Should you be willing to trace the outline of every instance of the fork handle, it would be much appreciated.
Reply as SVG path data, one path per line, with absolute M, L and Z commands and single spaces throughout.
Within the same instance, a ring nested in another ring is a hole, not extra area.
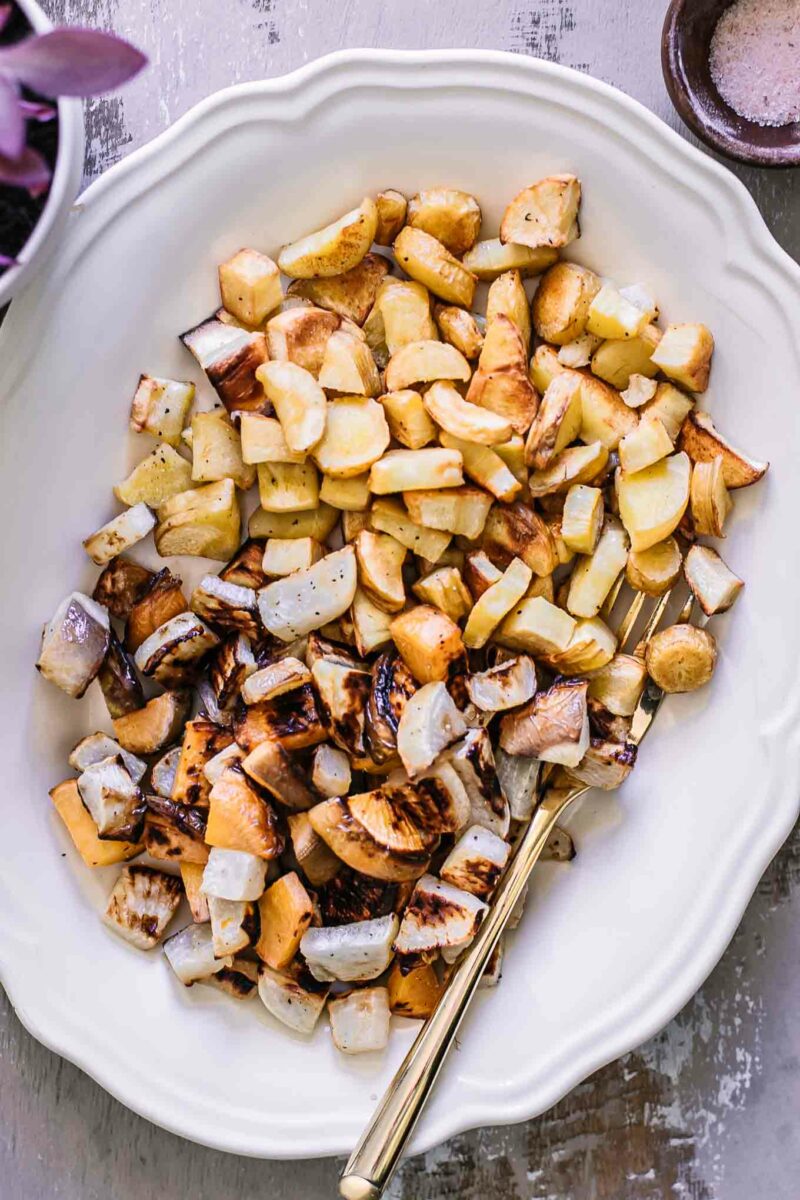
M 557 821 L 570 802 L 589 789 L 582 787 L 564 792 L 548 792 L 536 810 L 498 887 L 493 902 L 472 943 L 453 972 L 433 1013 L 420 1031 L 353 1152 L 340 1178 L 339 1189 L 344 1200 L 379 1200 L 392 1176 L 431 1091 L 473 995 L 502 932 Z

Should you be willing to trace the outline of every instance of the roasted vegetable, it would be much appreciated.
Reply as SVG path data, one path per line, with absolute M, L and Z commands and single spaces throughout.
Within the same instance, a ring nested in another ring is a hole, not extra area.
M 551 530 L 547 524 L 532 506 L 519 501 L 509 505 L 496 504 L 490 512 L 484 527 L 482 542 L 484 551 L 496 565 L 506 568 L 516 557 L 536 575 L 545 576 L 551 574 L 557 565 L 557 553 Z
M 263 390 L 256 377 L 256 369 L 267 360 L 267 348 L 264 334 L 229 325 L 213 317 L 180 335 L 180 339 L 205 372 L 228 412 L 241 411 L 262 411 L 265 401 Z
M 736 448 L 717 431 L 711 418 L 707 413 L 689 411 L 681 427 L 677 446 L 686 452 L 694 463 L 712 462 L 717 456 L 722 456 L 722 474 L 726 487 L 733 489 L 749 486 L 761 479 L 768 469 L 769 464 L 753 460 Z
M 103 840 L 99 837 L 96 824 L 84 804 L 75 779 L 68 779 L 52 788 L 49 794 L 55 807 L 84 863 L 90 867 L 110 865 L 128 860 L 141 853 L 143 848 L 140 844 L 121 840 Z
M 115 719 L 113 723 L 116 737 L 121 747 L 135 754 L 151 754 L 157 752 L 173 742 L 182 730 L 191 707 L 191 695 L 185 691 L 168 691 L 149 701 L 144 708 Z
M 429 958 L 444 949 L 461 951 L 471 942 L 487 909 L 487 905 L 471 894 L 426 874 L 418 882 L 403 916 L 395 943 L 395 950 L 399 956 L 420 956 Z
M 312 303 L 348 319 L 362 326 L 374 303 L 379 286 L 389 270 L 389 262 L 381 255 L 368 253 L 358 264 L 338 275 L 297 280 L 290 285 L 287 295 L 304 297 Z M 376 202 L 380 213 L 380 203 Z
M 706 326 L 697 324 L 669 324 L 652 357 L 652 362 L 668 377 L 693 392 L 703 392 L 707 388 L 715 340 Z
M 243 248 L 219 266 L 219 281 L 221 298 L 225 309 L 245 325 L 252 326 L 260 325 L 270 313 L 280 306 L 283 297 L 279 270 L 275 262 L 267 256 L 251 248 Z
M 624 717 L 633 715 L 644 687 L 647 673 L 643 660 L 637 656 L 622 654 L 613 656 L 610 662 L 590 674 L 588 694 L 590 698 L 599 700 L 613 715 Z
M 547 270 L 540 281 L 535 294 L 532 306 L 533 325 L 539 338 L 560 346 L 571 342 L 585 333 L 589 307 L 601 287 L 601 280 L 595 273 L 575 263 L 558 262 Z
M 526 343 L 523 336 L 513 321 L 504 313 L 499 313 L 487 329 L 476 372 L 472 377 L 466 399 L 474 404 L 485 407 L 506 420 L 516 434 L 526 434 L 536 414 L 538 403 L 538 396 L 529 378 Z
M 472 650 L 484 646 L 495 629 L 506 615 L 525 594 L 532 579 L 532 570 L 519 558 L 514 558 L 499 580 L 488 587 L 474 605 L 464 628 L 464 644 Z
M 135 655 L 136 666 L 145 676 L 151 676 L 166 686 L 178 685 L 190 678 L 207 654 L 219 644 L 219 637 L 195 615 L 187 612 L 179 614 L 160 627 L 141 644 Z
M 399 922 L 395 913 L 371 920 L 331 927 L 311 928 L 305 932 L 300 943 L 300 949 L 313 976 L 320 982 L 361 982 L 375 979 L 388 967 L 392 957 L 392 948 L 399 929 Z
M 139 949 L 148 950 L 155 946 L 161 939 L 166 928 L 180 903 L 182 888 L 179 880 L 160 871 L 141 866 L 124 866 L 111 893 L 104 916 L 105 923 L 117 933 Z
M 402 568 L 407 552 L 406 548 L 390 535 L 362 530 L 354 540 L 360 586 L 376 605 L 388 612 L 398 612 L 404 607 L 406 599 Z
M 709 616 L 727 611 L 735 602 L 744 585 L 743 581 L 730 570 L 716 551 L 709 547 L 694 545 L 688 553 L 684 565 L 684 573 L 688 584 L 705 614 Z
M 412 778 L 419 775 L 434 763 L 440 753 L 466 732 L 466 724 L 443 682 L 428 682 L 406 701 L 397 727 L 397 749 L 406 771 Z
M 490 446 L 507 441 L 513 430 L 508 420 L 487 408 L 483 408 L 462 398 L 456 387 L 447 380 L 432 383 L 424 394 L 423 401 L 427 412 L 442 430 L 461 440 Z
M 392 437 L 410 449 L 420 449 L 436 437 L 436 427 L 425 409 L 421 395 L 410 387 L 401 390 L 386 392 L 378 398 L 383 407 Z
M 464 658 L 464 646 L 460 628 L 439 610 L 428 605 L 418 605 L 394 618 L 391 624 L 391 636 L 403 660 L 416 679 L 422 684 L 450 678 Z
M 79 592 L 73 592 L 60 604 L 51 620 L 44 628 L 36 666 L 44 678 L 53 683 L 73 698 L 81 698 L 100 669 L 108 650 L 110 625 L 107 611 L 100 604 Z
M 181 588 L 181 581 L 166 568 L 154 576 L 151 572 L 148 588 L 135 600 L 129 610 L 126 628 L 125 645 L 127 650 L 132 653 L 157 629 L 166 623 L 174 616 L 187 611 L 188 604 Z
M 312 828 L 308 815 L 304 812 L 287 814 L 287 821 L 294 854 L 300 868 L 312 887 L 321 887 L 329 883 L 342 868 L 342 864 Z M 335 751 L 338 755 L 343 752 Z
M 535 665 L 532 659 L 524 655 L 508 659 L 485 671 L 470 675 L 466 683 L 471 702 L 484 712 L 495 712 L 517 707 L 525 703 L 533 697 L 537 688 L 537 682 Z
M 397 755 L 397 733 L 400 720 L 407 703 L 417 688 L 413 675 L 396 651 L 387 651 L 378 658 L 372 668 L 371 683 L 366 713 L 366 740 L 370 755 L 377 763 L 386 762 Z M 327 792 L 323 794 L 343 794 Z
M 443 863 L 439 874 L 443 881 L 485 900 L 489 899 L 506 864 L 510 853 L 510 845 L 496 834 L 480 825 L 473 825 L 464 832 Z
M 332 1037 L 337 1049 L 346 1054 L 368 1053 L 382 1050 L 388 1043 L 390 1023 L 390 1014 L 388 992 L 385 986 L 359 989 L 330 1001 L 329 1010 Z
M 155 526 L 155 518 L 145 503 L 135 503 L 132 507 L 113 519 L 84 541 L 83 545 L 90 558 L 99 565 L 104 565 L 148 535 Z
M 425 286 L 436 296 L 445 302 L 471 308 L 477 280 L 471 270 L 456 259 L 438 239 L 422 229 L 406 225 L 401 229 L 394 242 L 393 248 L 396 260 L 405 273 Z
M 259 933 L 259 909 L 253 902 L 228 900 L 215 897 L 208 897 L 208 902 L 213 949 L 216 957 L 222 957 L 235 954 L 250 947 L 257 940 Z
M 633 769 L 636 759 L 636 746 L 592 738 L 581 762 L 569 771 L 570 778 L 592 787 L 608 790 L 613 790 L 621 785 Z
M 266 864 L 263 859 L 247 852 L 216 847 L 211 849 L 203 874 L 201 890 L 206 896 L 239 901 L 250 901 L 259 899 L 264 891 L 266 874 Z
M 464 738 L 449 749 L 445 756 L 461 781 L 469 802 L 469 814 L 464 814 L 462 825 L 477 824 L 491 830 L 502 837 L 506 837 L 509 830 L 509 809 L 497 772 L 491 741 L 486 729 L 469 729 Z
M 584 680 L 571 679 L 554 683 L 548 691 L 539 693 L 522 709 L 503 718 L 500 727 L 500 745 L 506 753 L 537 758 L 542 761 L 557 763 L 570 767 L 579 765 L 589 743 L 589 729 L 587 703 L 588 684 Z
M 457 567 L 453 566 L 441 566 L 422 576 L 412 587 L 415 596 L 425 604 L 431 605 L 439 609 L 447 616 L 456 623 L 466 616 L 472 605 L 472 598 Z
M 520 244 L 534 248 L 543 246 L 561 248 L 579 236 L 578 214 L 581 198 L 581 185 L 575 176 L 564 174 L 545 178 L 522 190 L 507 207 L 500 226 L 500 242 Z
M 724 479 L 722 455 L 710 461 L 693 464 L 690 487 L 690 503 L 692 520 L 695 534 L 716 537 L 724 537 L 723 526 L 733 506 Z
M 558 255 L 558 250 L 549 246 L 544 246 L 533 248 L 512 242 L 505 244 L 498 238 L 478 242 L 464 255 L 463 262 L 464 266 L 468 267 L 479 280 L 490 282 L 508 270 L 518 270 L 525 277 L 540 274 L 553 264 Z
M 244 461 L 240 434 L 225 411 L 216 409 L 209 412 L 196 413 L 192 420 L 192 470 L 191 477 L 194 482 L 205 483 L 231 478 L 240 489 L 248 490 L 255 481 L 255 468 Z M 186 483 L 181 487 L 175 487 L 170 494 L 183 490 L 190 485 Z M 153 503 L 162 503 L 165 497 Z
M 143 838 L 146 850 L 154 859 L 199 865 L 205 865 L 209 852 L 204 840 L 206 826 L 205 815 L 199 809 L 180 804 L 170 799 L 150 794 L 147 798 L 147 811 Z
M 215 575 L 205 575 L 191 595 L 190 609 L 210 625 L 223 632 L 240 632 L 254 639 L 258 639 L 262 632 L 258 611 L 256 594 L 252 588 L 242 586 L 226 581 Z
M 144 692 L 135 671 L 133 663 L 123 649 L 113 630 L 109 630 L 109 647 L 97 677 L 105 700 L 109 715 L 114 718 L 133 712 L 143 707 L 145 703 Z
M 158 513 L 159 522 L 154 534 L 157 551 L 162 556 L 184 555 L 197 556 L 227 561 L 238 548 L 240 532 L 240 514 L 234 480 L 224 479 L 219 482 L 207 484 L 173 496 L 160 507 Z
M 357 580 L 355 553 L 350 545 L 331 553 L 309 568 L 269 584 L 258 593 L 259 608 L 263 625 L 268 632 L 289 642 L 339 617 L 353 602 Z
M 349 212 L 331 224 L 282 249 L 278 259 L 278 266 L 283 273 L 293 278 L 331 277 L 350 270 L 363 260 L 370 248 L 377 230 L 378 212 L 374 201 L 367 196 L 358 208 Z
M 643 551 L 669 537 L 678 526 L 689 503 L 691 465 L 686 453 L 677 453 L 633 475 L 621 474 L 617 484 L 617 494 L 621 519 L 630 537 L 632 551 Z
M 135 432 L 144 432 L 172 446 L 178 446 L 188 411 L 194 399 L 195 387 L 193 383 L 141 375 L 131 404 L 130 417 L 130 427 Z
M 716 665 L 717 654 L 716 641 L 708 631 L 689 625 L 680 624 L 669 627 L 656 633 L 647 644 L 645 662 L 649 674 L 658 687 L 669 693 L 694 691 L 709 681 Z
M 316 990 L 306 987 L 290 975 L 274 971 L 262 963 L 259 967 L 258 991 L 263 1004 L 272 1015 L 295 1032 L 303 1034 L 311 1034 L 325 1006 L 327 998 L 327 989 Z
M 120 555 L 112 559 L 100 574 L 91 597 L 109 611 L 110 615 L 120 620 L 127 620 L 133 607 L 140 601 L 152 585 L 154 573 L 147 568 Z
M 477 359 L 483 346 L 484 334 L 474 315 L 459 307 L 451 305 L 436 304 L 433 311 L 435 320 L 442 338 L 453 346 L 469 360 Z
M 264 788 L 286 808 L 295 811 L 306 810 L 314 805 L 318 798 L 311 789 L 303 771 L 277 741 L 264 740 L 252 750 L 242 761 L 242 768 L 251 779 Z
M 239 765 L 227 766 L 211 789 L 209 796 L 209 811 L 206 835 L 207 845 L 248 852 L 268 860 L 278 857 L 283 850 L 284 843 L 274 811 L 257 789 L 248 779 Z
M 312 828 L 342 862 L 360 873 L 392 883 L 418 879 L 427 868 L 438 835 L 423 830 L 410 821 L 405 810 L 411 805 L 413 812 L 417 805 L 417 796 L 409 790 L 396 787 L 388 791 L 384 788 L 356 797 L 328 799 L 310 810 L 308 815 Z M 400 800 L 406 802 L 401 809 Z
M 327 734 L 318 709 L 314 692 L 310 685 L 304 685 L 269 700 L 249 706 L 245 711 L 235 710 L 233 716 L 233 731 L 240 746 L 248 753 L 265 740 L 277 741 L 288 751 L 301 749 L 325 741 Z

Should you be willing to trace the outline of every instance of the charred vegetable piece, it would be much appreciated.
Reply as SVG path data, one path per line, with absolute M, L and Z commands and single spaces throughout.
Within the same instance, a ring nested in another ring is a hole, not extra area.
M 148 535 L 156 525 L 155 517 L 146 503 L 138 502 L 104 525 L 82 543 L 91 560 L 100 566 L 111 561 L 115 556 L 128 549 Z
M 211 654 L 208 665 L 209 683 L 219 709 L 223 712 L 229 711 L 249 677 L 255 673 L 257 666 L 249 638 L 244 634 L 237 634 L 230 637 L 219 645 Z
M 508 836 L 510 819 L 508 803 L 505 798 L 498 776 L 490 737 L 485 729 L 473 729 L 447 752 L 451 765 L 456 772 L 468 796 L 470 807 L 469 816 L 464 820 L 490 830 L 501 837 Z
M 213 935 L 210 923 L 189 925 L 178 933 L 173 935 L 164 942 L 164 953 L 177 977 L 186 986 L 207 978 L 233 966 L 233 956 L 217 958 L 214 953 Z
M 339 859 L 354 870 L 374 878 L 392 882 L 415 880 L 426 870 L 435 841 L 433 836 L 424 837 L 406 821 L 399 822 L 394 837 L 388 825 L 388 813 L 383 815 L 384 829 L 369 830 L 353 812 L 346 798 L 330 798 L 309 811 L 309 819 L 313 829 Z
M 277 741 L 265 740 L 258 744 L 242 761 L 242 768 L 257 784 L 263 787 L 285 807 L 294 811 L 306 810 L 312 807 L 318 799 L 311 790 L 301 768 Z
M 367 670 L 354 669 L 333 660 L 322 658 L 313 663 L 311 670 L 312 677 L 319 703 L 320 714 L 328 732 L 333 741 L 352 756 L 361 757 L 365 754 L 365 743 L 364 739 L 366 708 L 372 678 Z
M 246 753 L 250 753 L 257 745 L 268 739 L 280 742 L 286 751 L 298 750 L 324 741 L 327 736 L 316 702 L 312 686 L 306 685 L 273 699 L 250 706 L 234 713 L 233 730 L 236 741 Z
M 507 753 L 528 756 L 574 768 L 581 760 L 589 745 L 589 731 L 587 701 L 588 684 L 583 680 L 571 679 L 557 682 L 546 692 L 538 693 L 531 702 L 522 709 L 503 718 L 500 727 L 500 745 Z
M 440 872 L 441 879 L 484 900 L 489 899 L 508 860 L 511 848 L 502 838 L 480 825 L 472 825 L 461 837 L 443 863 Z
M 314 910 L 312 900 L 296 872 L 290 872 L 274 882 L 260 898 L 261 933 L 255 948 L 258 955 L 267 965 L 277 970 L 285 969 L 296 956 L 303 937 L 311 924 Z
M 139 602 L 149 589 L 154 578 L 154 573 L 149 569 L 121 555 L 112 559 L 104 569 L 98 579 L 92 594 L 94 599 L 106 608 L 112 616 L 122 620 L 127 620 L 134 605 Z
M 471 894 L 426 874 L 419 880 L 403 917 L 395 944 L 395 949 L 399 956 L 422 956 L 429 958 L 438 951 L 447 949 L 461 951 L 471 942 L 487 909 L 487 905 Z
M 207 809 L 210 785 L 205 773 L 205 767 L 213 758 L 232 744 L 232 735 L 214 723 L 198 716 L 186 724 L 171 796 L 176 801 L 182 804 Z
M 49 793 L 55 807 L 84 863 L 89 867 L 106 866 L 125 861 L 141 853 L 143 848 L 140 844 L 123 841 L 100 840 L 95 823 L 84 805 L 75 779 L 68 779 L 54 787 Z
M 237 1000 L 244 1000 L 252 997 L 257 993 L 258 975 L 258 964 L 243 957 L 234 957 L 232 965 L 208 977 L 204 982 L 217 988 Z
M 393 913 L 376 919 L 332 927 L 309 928 L 302 937 L 300 949 L 313 976 L 320 982 L 360 982 L 376 979 L 389 965 L 393 954 L 392 947 L 399 929 L 399 918 Z
M 171 798 L 181 754 L 181 746 L 176 746 L 167 751 L 152 767 L 151 774 L 150 787 L 155 794 L 167 799 Z
M 249 947 L 257 940 L 259 932 L 259 917 L 257 904 L 245 901 L 234 901 L 212 897 L 208 897 L 212 942 L 215 956 L 220 957 L 236 953 Z
M 142 866 L 124 866 L 109 898 L 104 917 L 105 922 L 110 928 L 139 949 L 146 950 L 153 948 L 159 941 L 179 905 L 183 890 L 179 879 L 157 870 Z
M 343 865 L 312 828 L 306 812 L 288 814 L 287 819 L 293 851 L 298 865 L 312 887 L 322 887 L 332 879 Z
M 128 616 L 125 640 L 126 649 L 130 652 L 135 652 L 148 637 L 174 616 L 187 611 L 188 605 L 181 589 L 181 581 L 166 568 L 151 578 L 150 585 L 144 594 L 133 603 Z
M 203 621 L 192 613 L 186 612 L 177 615 L 161 626 L 141 644 L 135 655 L 136 666 L 147 676 L 151 676 L 166 686 L 180 684 L 191 677 L 207 654 L 219 644 L 219 638 Z
M 631 744 L 622 744 L 593 737 L 581 762 L 569 771 L 570 777 L 590 786 L 608 790 L 612 790 L 620 786 L 630 773 L 636 763 L 636 747 Z
M 244 773 L 239 765 L 227 767 L 212 788 L 209 797 L 210 808 L 206 833 L 206 844 L 229 849 L 242 850 L 269 860 L 278 857 L 283 851 L 284 843 L 274 811 Z
M 97 732 L 81 739 L 72 750 L 68 759 L 69 765 L 79 772 L 110 757 L 120 756 L 127 771 L 134 782 L 139 785 L 146 772 L 147 764 L 126 750 L 122 749 L 118 743 L 108 735 L 101 732 Z
M 467 688 L 471 701 L 482 711 L 495 712 L 517 707 L 525 703 L 533 697 L 537 688 L 536 668 L 533 659 L 527 656 L 522 655 L 502 662 L 496 666 L 468 677 Z
M 246 541 L 230 561 L 219 573 L 219 578 L 224 581 L 241 587 L 245 587 L 257 590 L 267 584 L 268 578 L 262 568 L 262 563 L 265 545 L 264 541 L 250 538 Z
M 375 879 L 339 864 L 340 868 L 336 876 L 330 879 L 320 891 L 318 898 L 323 926 L 345 925 L 373 920 L 398 910 L 403 888 L 408 886 Z
M 346 1054 L 368 1053 L 383 1050 L 388 1043 L 390 1026 L 390 1013 L 388 992 L 385 987 L 360 988 L 347 995 L 330 1001 L 329 1010 L 332 1037 L 337 1049 Z
M 288 642 L 319 628 L 342 615 L 352 603 L 357 583 L 355 553 L 352 546 L 346 546 L 340 550 L 329 554 L 312 566 L 269 584 L 258 593 L 262 622 L 267 631 Z
M 116 737 L 122 748 L 136 754 L 149 754 L 157 752 L 173 742 L 182 730 L 191 708 L 191 693 L 184 691 L 169 691 L 152 699 L 140 710 L 115 719 L 113 723 Z
M 146 848 L 151 857 L 162 860 L 203 865 L 207 861 L 209 852 L 204 840 L 206 825 L 205 815 L 199 810 L 156 795 L 151 795 L 146 798 L 148 811 L 145 823 L 144 840 Z
M 379 763 L 388 761 L 397 754 L 397 733 L 401 717 L 408 701 L 418 688 L 413 675 L 395 650 L 381 654 L 372 667 L 372 676 L 366 714 L 366 739 L 371 757 Z
M 144 691 L 135 670 L 133 662 L 125 652 L 115 633 L 110 629 L 108 651 L 98 674 L 98 680 L 110 715 L 113 719 L 141 709 L 145 703 Z
M 122 757 L 118 755 L 101 760 L 85 768 L 78 780 L 78 786 L 81 797 L 95 824 L 100 838 L 133 842 L 138 841 L 142 828 L 145 810 L 145 804 L 141 792 L 125 767 Z
M 496 755 L 497 774 L 503 794 L 506 797 L 511 818 L 518 821 L 526 821 L 530 819 L 536 803 L 536 791 L 540 767 L 539 760 L 517 755 L 508 754 L 499 746 Z M 494 831 L 504 834 L 502 828 Z
M 226 581 L 215 575 L 205 575 L 191 596 L 190 609 L 213 627 L 222 632 L 238 632 L 257 640 L 262 633 L 255 590 Z
M 268 359 L 265 334 L 225 324 L 213 317 L 180 335 L 180 339 L 195 358 L 208 377 L 228 412 L 241 411 L 263 412 L 266 402 L 262 387 L 256 377 L 256 369 Z
M 397 746 L 400 757 L 410 777 L 420 774 L 429 767 L 446 747 L 466 733 L 466 724 L 443 682 L 426 683 L 406 702 L 398 725 Z
M 312 1033 L 325 1006 L 327 998 L 327 989 L 315 990 L 305 986 L 291 975 L 273 970 L 262 963 L 259 968 L 258 990 L 260 998 L 269 1012 L 277 1019 L 297 1033 L 308 1034 Z
M 399 963 L 395 962 L 392 966 L 387 982 L 390 1010 L 394 1015 L 425 1020 L 432 1015 L 443 989 L 433 966 L 424 962 L 407 972 L 402 969 Z
M 205 864 L 181 862 L 179 866 L 181 877 L 193 920 L 198 923 L 208 922 L 210 918 L 206 896 L 201 891 L 202 880 Z
M 320 795 L 329 797 L 346 795 L 350 789 L 351 781 L 351 768 L 347 753 L 337 748 L 324 744 L 316 747 L 313 753 L 311 779 L 313 786 Z
M 73 698 L 81 698 L 100 669 L 109 646 L 109 620 L 106 608 L 79 592 L 72 592 L 59 606 L 50 622 L 44 628 L 41 646 L 36 666 L 44 678 L 55 684 Z

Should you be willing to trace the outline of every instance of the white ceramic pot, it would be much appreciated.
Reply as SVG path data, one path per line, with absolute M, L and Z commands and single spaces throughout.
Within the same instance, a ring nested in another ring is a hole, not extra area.
M 0 310 L 16 295 L 42 265 L 53 249 L 61 233 L 81 182 L 84 153 L 83 119 L 81 101 L 74 99 L 60 99 L 58 103 L 59 123 L 58 153 L 49 194 L 36 226 L 18 257 L 18 265 L 7 270 L 0 278 Z M 36 0 L 16 0 L 36 32 L 44 32 L 53 27 Z

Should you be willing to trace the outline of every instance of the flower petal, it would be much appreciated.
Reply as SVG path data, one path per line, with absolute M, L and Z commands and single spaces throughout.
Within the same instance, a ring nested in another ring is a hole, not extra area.
M 15 161 L 0 155 L 0 184 L 24 188 L 34 197 L 42 195 L 49 187 L 51 176 L 50 168 L 42 156 L 30 147 L 26 147 L 20 157 Z
M 89 96 L 115 88 L 140 71 L 147 62 L 146 57 L 129 43 L 111 34 L 89 29 L 59 28 L 45 34 L 33 36 L 11 46 L 0 49 L 0 69 L 41 94 L 48 96 Z
M 12 159 L 18 159 L 24 147 L 25 141 L 25 119 L 20 108 L 17 85 L 0 74 L 0 154 Z

